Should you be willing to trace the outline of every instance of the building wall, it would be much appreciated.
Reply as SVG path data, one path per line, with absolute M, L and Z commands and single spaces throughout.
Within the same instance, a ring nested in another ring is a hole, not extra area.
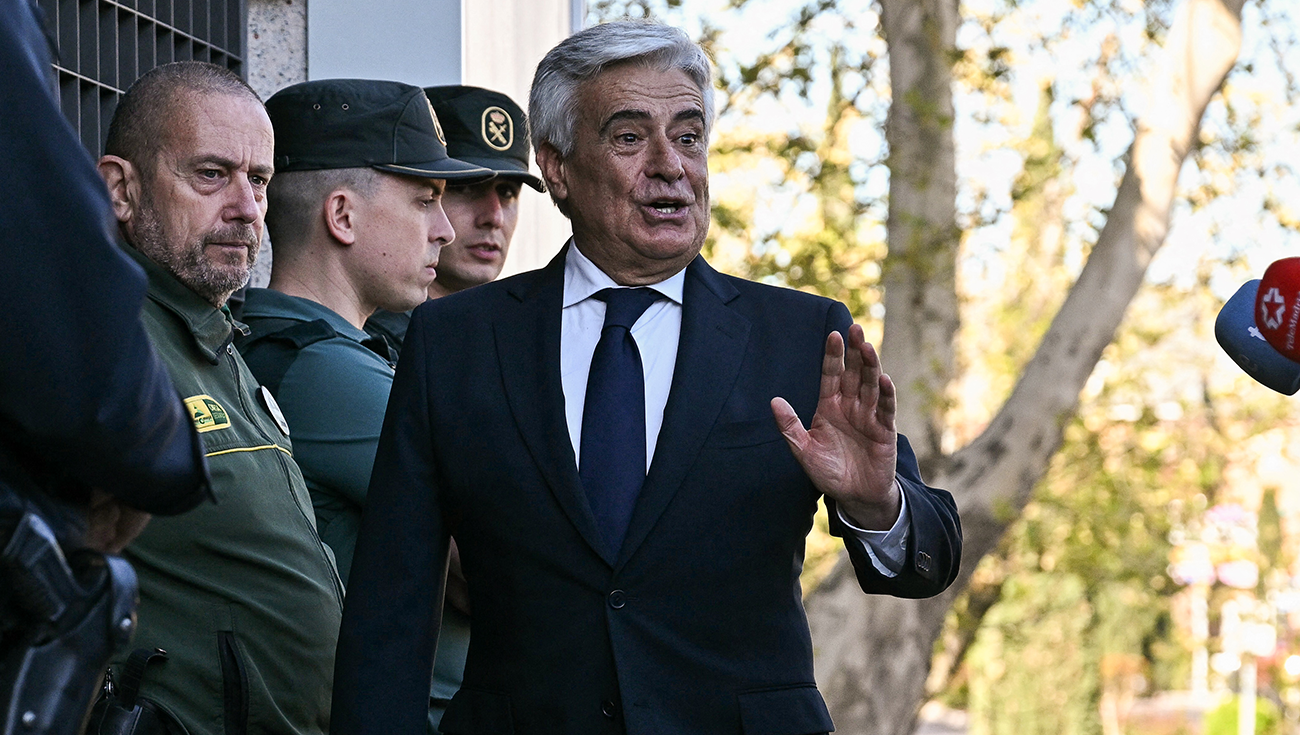
M 463 83 L 498 90 L 508 95 L 526 110 L 528 92 L 536 67 L 546 52 L 573 32 L 574 5 L 584 5 L 570 0 L 496 0 L 492 2 L 477 2 L 466 0 L 463 17 L 462 55 Z M 519 223 L 504 273 L 509 274 L 542 266 L 555 254 L 571 234 L 569 223 L 555 208 L 547 195 L 525 188 L 521 194 Z
M 247 0 L 247 46 L 246 79 L 256 92 L 264 99 L 285 86 L 307 80 L 307 0 Z
M 462 4 L 475 5 L 482 0 L 322 0 L 307 3 L 308 79 L 351 78 L 387 79 L 422 86 L 457 84 L 461 77 L 460 56 Z
M 245 75 L 249 84 L 264 100 L 283 87 L 307 80 L 307 0 L 247 0 L 247 45 Z M 257 261 L 254 265 L 249 283 L 250 287 L 265 287 L 269 281 L 273 257 L 273 246 L 266 236 Z
M 545 53 L 579 26 L 586 12 L 583 0 L 317 0 L 248 0 L 248 81 L 264 98 L 290 84 L 311 79 L 344 77 L 390 79 L 423 86 L 463 83 L 501 90 L 527 109 L 527 91 L 537 64 Z M 524 188 L 520 204 L 520 221 L 504 273 L 508 274 L 544 265 L 570 235 L 568 222 L 551 204 L 548 196 Z M 266 285 L 272 256 L 268 251 L 255 268 L 252 285 Z

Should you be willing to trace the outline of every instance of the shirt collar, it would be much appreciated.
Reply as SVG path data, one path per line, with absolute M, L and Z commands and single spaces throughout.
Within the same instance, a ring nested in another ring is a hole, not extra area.
M 247 292 L 242 314 L 244 318 L 252 320 L 258 318 L 291 319 L 307 322 L 318 320 L 324 320 L 340 335 L 361 343 L 369 338 L 369 334 L 354 326 L 338 313 L 317 302 L 266 288 L 250 288 Z
M 578 249 L 571 238 L 566 256 L 564 275 L 563 309 L 581 302 L 602 290 L 621 287 Z M 685 267 L 663 281 L 645 286 L 658 292 L 680 306 L 683 301 Z
M 132 246 L 124 246 L 124 250 L 144 269 L 148 278 L 148 293 L 153 300 L 179 317 L 193 336 L 197 347 L 207 360 L 216 363 L 218 355 L 232 342 L 234 327 L 246 331 L 247 327 L 234 320 L 226 308 L 219 309 L 193 291 L 162 266 Z

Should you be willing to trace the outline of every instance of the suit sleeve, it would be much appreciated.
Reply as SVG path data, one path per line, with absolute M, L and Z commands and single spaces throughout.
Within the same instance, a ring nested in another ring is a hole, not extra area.
M 430 357 L 418 309 L 412 322 L 395 377 L 372 474 L 350 575 L 336 658 L 331 729 L 333 735 L 412 733 L 424 731 L 446 571 L 449 536 L 437 496 L 437 474 L 431 445 L 431 412 L 426 365 Z
M 834 500 L 824 497 L 829 513 L 830 530 L 833 535 L 850 541 L 845 544 L 861 588 L 866 592 L 913 598 L 931 597 L 943 592 L 955 579 L 959 569 L 962 544 L 960 521 L 955 503 L 949 492 L 926 485 L 922 480 L 917 459 L 906 437 L 898 434 L 897 479 L 905 495 L 908 527 L 904 568 L 896 577 L 889 577 L 878 571 L 860 543 L 853 539 L 853 531 L 841 521 Z M 846 338 L 851 319 L 844 304 L 836 303 L 830 310 L 827 333 L 838 330 Z
M 49 82 L 48 44 L 29 0 L 0 0 L 0 67 L 7 70 L 0 96 L 6 120 L 0 128 L 0 228 L 6 240 L 0 248 L 0 272 L 8 276 L 0 294 L 0 313 L 6 321 L 0 339 L 0 456 L 0 464 L 17 463 L 35 487 L 67 483 L 102 488 L 131 506 L 158 514 L 178 513 L 196 506 L 207 495 L 207 480 L 200 442 L 164 367 L 148 341 L 140 316 L 145 292 L 145 276 L 117 247 L 106 190 L 85 150 L 55 104 Z

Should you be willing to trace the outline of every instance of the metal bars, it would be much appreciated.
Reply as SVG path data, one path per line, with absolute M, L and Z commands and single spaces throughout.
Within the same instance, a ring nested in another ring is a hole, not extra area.
M 63 113 L 79 131 L 82 142 L 95 157 L 101 153 L 110 120 L 120 95 L 134 80 L 154 66 L 181 60 L 207 61 L 244 74 L 243 61 L 246 20 L 246 0 L 38 0 L 59 53 L 55 65 Z

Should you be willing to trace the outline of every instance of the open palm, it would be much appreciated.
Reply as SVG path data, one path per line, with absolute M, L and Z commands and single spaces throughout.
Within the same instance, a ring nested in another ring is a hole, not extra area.
M 896 409 L 896 388 L 884 372 L 874 347 L 865 341 L 862 328 L 855 324 L 849 329 L 847 349 L 843 337 L 836 331 L 827 338 L 817 407 L 809 428 L 805 430 L 795 411 L 784 398 L 773 398 L 772 411 L 790 448 L 814 485 L 839 505 L 846 515 L 866 529 L 889 529 L 898 515 L 900 500 L 894 484 L 897 454 Z

